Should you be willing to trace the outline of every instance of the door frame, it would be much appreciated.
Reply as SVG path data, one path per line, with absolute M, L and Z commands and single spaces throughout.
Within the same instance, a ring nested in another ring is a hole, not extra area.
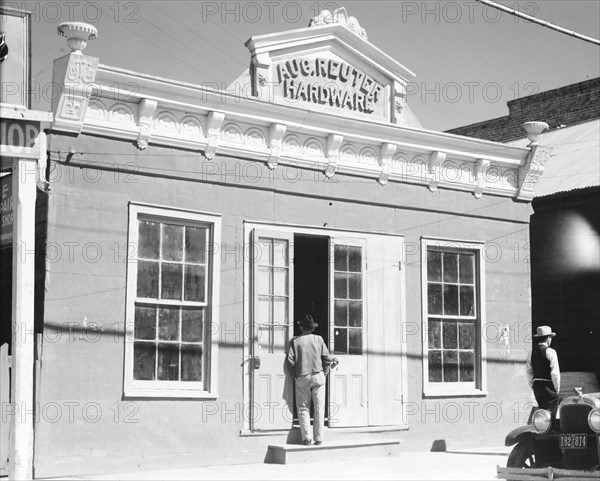
M 253 229 L 266 230 L 273 232 L 285 232 L 292 235 L 299 234 L 334 237 L 338 237 L 342 234 L 346 234 L 352 237 L 359 237 L 367 239 L 367 249 L 369 238 L 384 236 L 397 238 L 403 249 L 397 254 L 400 264 L 400 289 L 401 303 L 400 307 L 401 337 L 400 347 L 401 351 L 400 387 L 402 394 L 402 402 L 405 407 L 407 400 L 408 385 L 407 374 L 408 370 L 407 364 L 406 314 L 405 261 L 404 236 L 396 233 L 358 230 L 337 228 L 324 228 L 315 226 L 299 224 L 253 220 L 243 220 L 243 242 L 242 246 L 243 264 L 243 350 L 242 364 L 243 374 L 243 405 L 247 408 L 243 411 L 249 414 L 251 399 L 251 379 L 252 373 L 249 360 L 252 353 L 251 339 L 252 295 L 251 287 L 252 272 L 249 246 L 252 240 Z M 240 435 L 252 434 L 250 416 L 244 415 Z

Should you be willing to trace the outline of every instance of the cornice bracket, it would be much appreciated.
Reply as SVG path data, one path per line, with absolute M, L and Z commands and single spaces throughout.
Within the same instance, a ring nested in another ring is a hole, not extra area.
M 535 187 L 539 180 L 545 169 L 545 165 L 552 151 L 552 147 L 544 146 L 535 143 L 531 145 L 531 150 L 524 164 L 519 167 L 519 172 L 518 187 L 516 199 L 530 201 L 533 200 Z
M 274 170 L 278 164 L 281 155 L 282 147 L 282 140 L 287 128 L 285 124 L 274 123 L 270 125 L 269 136 L 269 148 L 270 152 L 267 161 L 267 165 L 269 169 Z
M 158 101 L 144 98 L 139 104 L 138 115 L 139 134 L 136 140 L 136 145 L 139 150 L 144 150 L 147 148 L 152 135 L 152 131 L 154 115 L 158 105 Z
M 431 175 L 428 187 L 431 192 L 435 192 L 439 185 L 439 175 L 442 165 L 446 158 L 447 153 L 438 151 L 433 151 L 430 155 L 428 162 L 428 173 Z
M 327 178 L 332 178 L 336 172 L 338 167 L 337 165 L 337 161 L 339 158 L 339 149 L 343 141 L 344 136 L 337 134 L 330 134 L 327 138 L 327 150 L 326 154 L 328 162 L 324 170 L 324 173 Z
M 476 161 L 473 167 L 473 171 L 475 184 L 475 189 L 473 193 L 476 199 L 480 199 L 486 186 L 486 181 L 487 171 L 491 163 L 490 160 L 481 158 Z
M 380 165 L 382 169 L 378 180 L 379 184 L 383 186 L 388 182 L 391 171 L 392 162 L 392 158 L 397 148 L 397 145 L 389 143 L 383 143 L 380 150 L 380 155 L 378 160 Z
M 207 160 L 211 160 L 214 159 L 216 152 L 219 146 L 220 141 L 221 127 L 225 118 L 225 114 L 220 112 L 212 111 L 207 115 L 207 136 L 208 142 L 204 154 Z

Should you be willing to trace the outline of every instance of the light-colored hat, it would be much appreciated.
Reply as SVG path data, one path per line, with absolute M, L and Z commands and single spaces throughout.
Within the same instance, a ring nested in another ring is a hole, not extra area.
M 536 334 L 532 337 L 548 337 L 548 336 L 552 337 L 556 336 L 556 333 L 552 332 L 552 330 L 550 326 L 539 326 L 538 325 Z

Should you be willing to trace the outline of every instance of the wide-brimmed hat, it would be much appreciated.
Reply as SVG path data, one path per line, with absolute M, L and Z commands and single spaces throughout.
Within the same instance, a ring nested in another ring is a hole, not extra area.
M 305 330 L 314 330 L 318 325 L 310 314 L 307 314 L 304 318 L 299 321 L 300 327 Z
M 552 332 L 552 330 L 550 326 L 539 326 L 538 325 L 536 335 L 535 333 L 533 337 L 552 337 L 556 336 L 556 333 Z

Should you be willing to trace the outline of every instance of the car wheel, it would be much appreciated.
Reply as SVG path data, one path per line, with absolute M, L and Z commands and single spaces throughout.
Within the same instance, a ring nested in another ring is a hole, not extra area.
M 524 468 L 531 468 L 535 467 L 535 455 L 532 449 L 529 445 L 522 443 L 518 443 L 513 449 L 510 454 L 507 463 L 507 467 Z

